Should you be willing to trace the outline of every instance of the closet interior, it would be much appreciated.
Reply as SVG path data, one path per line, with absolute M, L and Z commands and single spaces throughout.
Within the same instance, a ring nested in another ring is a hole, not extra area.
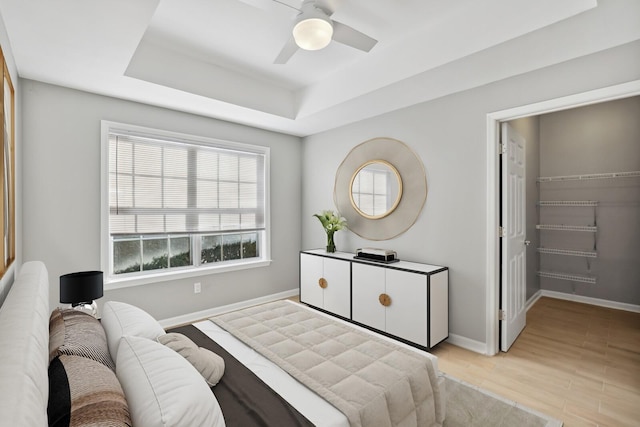
M 624 225 L 625 209 L 632 209 L 638 202 L 626 197 L 628 192 L 624 191 L 626 180 L 640 178 L 640 171 L 618 172 L 560 176 L 538 177 L 541 199 L 538 203 L 540 223 L 535 225 L 540 235 L 537 251 L 540 255 L 540 268 L 537 272 L 538 277 L 568 282 L 571 288 L 557 284 L 555 288 L 561 291 L 584 295 L 595 295 L 596 293 L 581 285 L 606 285 L 617 280 L 634 277 L 633 271 L 625 272 L 629 268 L 633 270 L 633 265 L 624 266 L 624 237 L 622 233 L 625 228 L 632 229 L 634 224 Z M 606 299 L 610 298 L 610 292 L 606 291 L 598 294 Z M 612 180 L 605 182 L 598 182 L 601 180 Z M 577 200 L 582 197 L 589 200 Z M 640 222 L 640 215 L 635 219 Z M 575 183 L 569 181 L 585 181 Z M 598 258 L 604 260 L 601 264 Z
M 527 250 L 527 299 L 539 290 L 555 293 L 568 294 L 612 303 L 626 309 L 640 309 L 640 96 L 636 96 L 513 121 L 527 137 L 527 155 L 533 158 L 527 160 L 527 238 L 531 243 Z

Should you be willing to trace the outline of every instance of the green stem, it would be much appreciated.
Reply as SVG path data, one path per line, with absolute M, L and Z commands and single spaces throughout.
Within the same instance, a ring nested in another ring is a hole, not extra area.
M 334 239 L 334 232 L 327 232 L 327 244 L 326 251 L 332 253 L 336 251 L 336 249 Z

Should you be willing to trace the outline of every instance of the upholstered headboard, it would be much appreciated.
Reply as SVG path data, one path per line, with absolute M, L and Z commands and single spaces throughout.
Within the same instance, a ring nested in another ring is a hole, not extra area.
M 49 311 L 49 292 L 48 273 L 43 263 L 36 261 L 23 264 L 0 310 L 0 415 L 0 427 L 29 426 L 47 426 L 48 381 L 49 333 L 48 327 Z

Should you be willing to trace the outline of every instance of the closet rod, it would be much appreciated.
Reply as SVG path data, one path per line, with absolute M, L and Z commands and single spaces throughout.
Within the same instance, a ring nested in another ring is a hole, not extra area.
M 600 179 L 623 178 L 627 178 L 640 177 L 640 171 L 631 171 L 629 172 L 619 172 L 605 173 L 589 174 L 575 175 L 559 176 L 541 177 L 537 178 L 537 182 L 567 181 L 572 180 L 587 180 Z

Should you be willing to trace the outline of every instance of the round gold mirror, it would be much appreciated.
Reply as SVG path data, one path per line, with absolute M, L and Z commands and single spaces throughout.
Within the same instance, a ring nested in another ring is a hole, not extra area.
M 349 196 L 353 208 L 361 215 L 366 218 L 373 219 L 380 219 L 392 213 L 398 205 L 402 196 L 402 181 L 400 175 L 395 167 L 389 162 L 382 160 L 372 160 L 365 163 L 356 170 L 351 179 Z
M 396 237 L 410 228 L 419 216 L 426 200 L 427 186 L 425 170 L 421 160 L 409 147 L 400 141 L 390 138 L 375 138 L 357 145 L 350 151 L 336 171 L 334 190 L 334 202 L 339 212 L 346 220 L 350 231 L 368 240 L 386 240 Z M 388 188 L 379 190 L 373 179 L 377 174 L 386 176 Z M 375 202 L 376 194 L 379 199 L 377 207 Z M 395 185 L 395 189 L 390 188 Z

